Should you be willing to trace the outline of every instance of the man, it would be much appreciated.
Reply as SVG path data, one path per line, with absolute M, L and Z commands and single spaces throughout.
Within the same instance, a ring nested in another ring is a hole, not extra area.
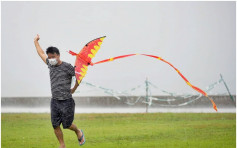
M 79 85 L 77 81 L 76 81 L 75 85 L 71 90 L 71 84 L 72 76 L 75 76 L 75 72 L 74 67 L 70 64 L 60 60 L 60 54 L 59 50 L 55 47 L 48 47 L 45 54 L 38 42 L 40 38 L 38 34 L 37 35 L 34 39 L 34 43 L 38 54 L 41 58 L 48 66 L 50 73 L 51 91 L 52 95 L 50 107 L 51 117 L 51 122 L 54 129 L 54 132 L 59 142 L 60 146 L 59 148 L 65 148 L 65 144 L 63 138 L 63 134 L 60 125 L 62 123 L 64 129 L 69 129 L 75 132 L 77 136 L 80 145 L 83 145 L 85 142 L 85 138 L 82 130 L 77 128 L 78 127 L 74 124 L 73 124 L 75 108 L 75 103 L 72 97 L 72 95 L 75 91 Z

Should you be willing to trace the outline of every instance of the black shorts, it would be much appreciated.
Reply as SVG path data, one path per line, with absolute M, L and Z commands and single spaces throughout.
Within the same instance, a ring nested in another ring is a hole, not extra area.
M 75 102 L 74 102 L 73 98 L 68 99 L 64 100 L 57 100 L 52 98 L 51 101 L 50 107 L 51 115 L 51 122 L 54 129 L 60 125 L 62 123 L 64 129 L 69 128 L 71 125 L 74 119 L 75 106 Z

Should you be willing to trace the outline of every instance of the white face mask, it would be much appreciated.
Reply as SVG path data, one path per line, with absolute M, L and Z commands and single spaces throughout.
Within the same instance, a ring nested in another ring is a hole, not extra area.
M 48 58 L 50 65 L 55 65 L 59 62 L 55 59 L 57 58 L 52 58 L 54 59 L 49 59 Z

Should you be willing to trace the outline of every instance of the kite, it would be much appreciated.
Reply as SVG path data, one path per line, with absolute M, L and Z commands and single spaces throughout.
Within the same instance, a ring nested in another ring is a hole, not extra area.
M 131 54 L 123 55 L 107 59 L 92 63 L 92 59 L 98 51 L 100 48 L 103 41 L 106 36 L 104 36 L 95 39 L 87 43 L 83 48 L 78 54 L 70 50 L 68 51 L 72 56 L 76 56 L 75 67 L 75 73 L 78 84 L 80 84 L 80 83 L 85 76 L 89 65 L 93 66 L 94 65 L 98 64 L 112 61 L 118 59 L 133 56 L 137 55 L 141 55 L 157 59 L 168 64 L 169 65 L 178 73 L 187 84 L 188 85 L 192 88 L 206 97 L 210 100 L 212 104 L 214 109 L 217 111 L 217 109 L 216 105 L 213 100 L 209 97 L 207 93 L 201 89 L 191 84 L 182 74 L 179 70 L 170 63 L 162 58 L 157 56 L 145 54 Z

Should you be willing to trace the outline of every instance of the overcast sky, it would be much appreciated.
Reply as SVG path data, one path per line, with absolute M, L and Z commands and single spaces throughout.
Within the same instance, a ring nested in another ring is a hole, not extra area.
M 236 6 L 235 2 L 129 2 L 12 2 L 2 2 L 1 17 L 1 90 L 2 96 L 51 96 L 50 85 L 49 70 L 37 54 L 33 40 L 37 33 L 41 36 L 39 42 L 44 51 L 48 46 L 55 46 L 60 49 L 62 60 L 74 65 L 75 58 L 68 54 L 65 50 L 71 50 L 75 52 L 79 52 L 87 42 L 95 38 L 106 35 L 107 36 L 98 52 L 93 60 L 93 62 L 120 55 L 135 53 L 141 53 L 152 54 L 160 56 L 171 63 L 194 85 L 204 90 L 210 84 L 219 80 L 219 74 L 222 74 L 232 94 L 236 93 L 236 12 Z M 146 57 L 140 56 L 136 56 L 107 63 L 101 64 L 90 67 L 84 80 L 91 83 L 116 90 L 125 90 L 143 83 L 147 77 L 153 83 L 163 89 L 174 92 L 183 93 L 192 93 L 194 92 L 183 80 L 172 67 L 161 61 Z M 214 93 L 221 93 L 226 92 L 224 85 L 220 85 L 211 92 Z M 91 92 L 84 95 L 99 95 L 95 92 Z M 83 90 L 83 84 L 77 90 Z M 153 92 L 154 95 L 159 92 Z

